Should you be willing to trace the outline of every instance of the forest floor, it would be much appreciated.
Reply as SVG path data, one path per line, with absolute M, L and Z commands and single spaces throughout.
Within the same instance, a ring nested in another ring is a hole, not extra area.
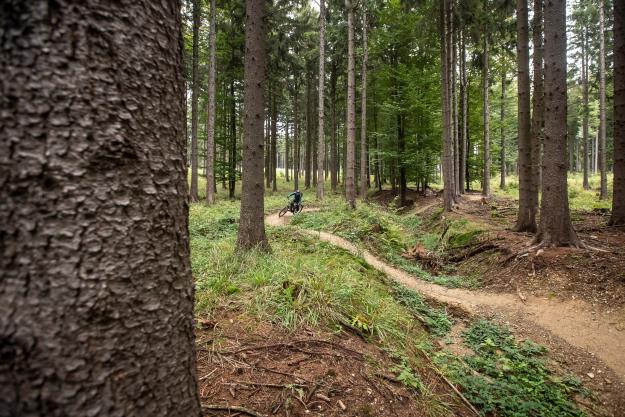
M 516 203 L 507 197 L 484 200 L 478 195 L 463 196 L 454 213 L 443 215 L 437 195 L 423 197 L 411 192 L 412 208 L 397 209 L 390 191 L 372 194 L 373 205 L 359 204 L 356 213 L 346 208 L 341 199 L 331 197 L 295 217 L 274 215 L 284 197 L 269 197 L 266 201 L 268 233 L 273 252 L 244 257 L 232 252 L 238 209 L 236 203 L 225 203 L 216 209 L 193 206 L 191 218 L 192 252 L 197 285 L 198 349 L 198 372 L 203 405 L 239 404 L 249 409 L 205 410 L 207 415 L 275 415 L 279 416 L 318 415 L 382 416 L 389 415 L 475 415 L 454 390 L 458 389 L 484 415 L 583 415 L 570 406 L 570 399 L 587 415 L 625 416 L 625 365 L 622 353 L 625 342 L 625 259 L 623 231 L 607 228 L 603 210 L 573 211 L 573 219 L 583 241 L 604 251 L 552 249 L 517 257 L 528 245 L 532 236 L 508 230 L 514 223 Z

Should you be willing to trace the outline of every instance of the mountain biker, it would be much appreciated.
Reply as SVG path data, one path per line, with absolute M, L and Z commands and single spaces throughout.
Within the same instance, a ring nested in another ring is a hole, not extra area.
M 290 211 L 294 212 L 298 210 L 299 210 L 302 198 L 302 194 L 299 190 L 299 189 L 289 194 L 287 198 L 291 199 L 292 196 Z

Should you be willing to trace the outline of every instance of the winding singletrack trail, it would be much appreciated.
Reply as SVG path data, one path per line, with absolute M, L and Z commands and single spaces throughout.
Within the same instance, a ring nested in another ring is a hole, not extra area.
M 309 235 L 317 237 L 362 258 L 372 267 L 384 273 L 389 277 L 419 292 L 424 296 L 436 302 L 458 308 L 472 315 L 495 313 L 500 314 L 513 323 L 518 320 L 530 322 L 557 336 L 573 346 L 588 352 L 602 360 L 625 383 L 625 331 L 621 331 L 613 324 L 623 320 L 623 312 L 613 312 L 609 314 L 595 313 L 589 304 L 580 300 L 560 301 L 530 296 L 524 302 L 515 294 L 490 293 L 486 291 L 448 288 L 421 280 L 388 264 L 368 251 L 360 248 L 346 240 L 330 233 L 299 229 Z M 266 216 L 266 224 L 273 226 L 285 226 L 289 224 L 291 217 L 290 213 L 281 218 L 276 213 Z M 307 209 L 308 213 L 316 209 Z

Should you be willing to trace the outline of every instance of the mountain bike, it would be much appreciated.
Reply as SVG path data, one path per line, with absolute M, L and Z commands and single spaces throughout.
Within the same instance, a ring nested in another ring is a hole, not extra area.
M 284 208 L 280 210 L 279 214 L 279 218 L 285 215 L 289 211 L 293 213 L 293 214 L 297 214 L 303 210 L 303 204 L 300 202 L 297 206 L 294 202 L 290 201 L 289 202 Z

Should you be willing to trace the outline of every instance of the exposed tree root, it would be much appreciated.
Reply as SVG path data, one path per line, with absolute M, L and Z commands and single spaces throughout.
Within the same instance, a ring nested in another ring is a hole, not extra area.
M 255 417 L 266 417 L 266 416 L 251 409 L 245 407 L 225 405 L 210 404 L 202 406 L 202 412 L 204 413 L 210 411 L 223 411 L 243 413 Z

